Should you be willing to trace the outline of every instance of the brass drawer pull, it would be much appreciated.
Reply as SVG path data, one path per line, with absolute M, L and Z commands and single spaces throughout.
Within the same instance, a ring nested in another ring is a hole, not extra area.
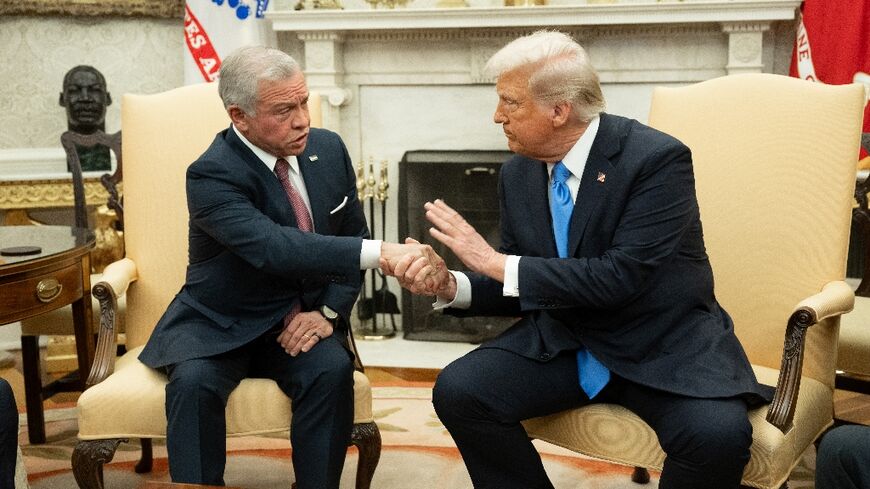
M 58 297 L 61 293 L 63 286 L 57 279 L 54 278 L 42 279 L 37 285 L 36 290 L 37 299 L 44 303 L 49 303 Z

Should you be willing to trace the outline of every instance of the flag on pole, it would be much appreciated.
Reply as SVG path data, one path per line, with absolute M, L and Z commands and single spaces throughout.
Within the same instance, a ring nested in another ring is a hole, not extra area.
M 870 0 L 806 0 L 803 5 L 801 18 L 799 23 L 791 66 L 790 75 L 804 79 L 831 84 L 863 83 L 866 88 L 865 93 L 870 93 Z M 863 132 L 870 133 L 870 105 L 865 106 Z M 861 158 L 867 157 L 867 151 L 862 149 Z
M 269 0 L 186 0 L 184 20 L 185 52 L 185 84 L 190 84 L 213 81 L 217 79 L 222 59 L 236 48 L 248 45 L 271 45 L 273 34 L 264 16 Z

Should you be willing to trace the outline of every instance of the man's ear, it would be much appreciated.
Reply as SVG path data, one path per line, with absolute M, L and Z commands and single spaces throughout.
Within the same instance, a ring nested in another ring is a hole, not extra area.
M 59 105 L 63 107 L 66 107 L 66 102 L 64 94 L 64 92 L 60 92 L 59 97 Z
M 552 116 L 553 126 L 558 127 L 564 126 L 568 121 L 572 113 L 573 108 L 571 104 L 567 102 L 559 102 L 554 105 L 551 112 Z
M 112 104 L 112 100 L 111 96 L 109 92 L 106 92 L 106 106 L 108 106 Z
M 242 109 L 235 105 L 231 105 L 227 110 L 231 120 L 234 125 L 238 128 L 243 131 L 247 130 L 247 118 L 245 113 Z

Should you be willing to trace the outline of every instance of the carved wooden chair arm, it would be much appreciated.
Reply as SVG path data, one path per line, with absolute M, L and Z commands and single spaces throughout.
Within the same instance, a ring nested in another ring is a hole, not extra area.
M 117 348 L 117 299 L 125 294 L 130 284 L 137 279 L 137 271 L 135 263 L 126 257 L 110 264 L 105 268 L 101 280 L 92 287 L 92 295 L 99 300 L 100 308 L 100 326 L 96 348 L 94 361 L 86 383 L 87 387 L 97 384 L 110 375 L 113 369 Z
M 850 286 L 845 281 L 835 281 L 827 283 L 820 292 L 801 301 L 795 308 L 788 321 L 785 338 L 781 369 L 774 398 L 769 408 L 766 419 L 784 433 L 791 429 L 799 390 L 807 329 L 822 320 L 849 312 L 854 307 L 854 294 Z

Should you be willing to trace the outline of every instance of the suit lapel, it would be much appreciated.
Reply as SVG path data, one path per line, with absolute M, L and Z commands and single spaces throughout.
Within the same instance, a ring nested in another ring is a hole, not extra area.
M 549 217 L 545 220 L 537 219 L 531 219 L 533 236 L 540 236 L 537 240 L 543 248 L 541 256 L 558 256 L 553 229 L 549 203 L 548 184 L 549 177 L 546 164 L 536 160 L 528 160 L 527 164 L 531 168 L 527 181 L 529 201 L 528 215 L 533 216 L 544 215 Z
M 606 114 L 602 114 L 598 132 L 591 148 L 582 177 L 571 219 L 568 244 L 569 256 L 574 256 L 580 243 L 586 227 L 591 217 L 600 206 L 608 187 L 607 176 L 614 168 L 610 159 L 621 150 L 621 144 L 618 138 L 618 133 L 615 129 L 614 120 L 609 118 Z

